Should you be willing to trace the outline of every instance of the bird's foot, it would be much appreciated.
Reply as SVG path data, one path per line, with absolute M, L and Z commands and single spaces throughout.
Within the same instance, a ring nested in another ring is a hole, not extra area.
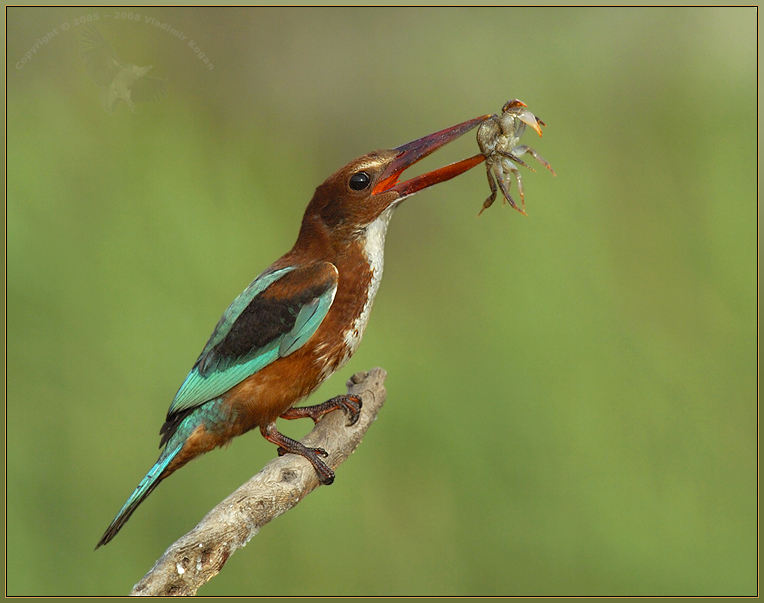
M 269 441 L 279 446 L 278 451 L 279 456 L 289 453 L 300 455 L 310 462 L 314 468 L 320 483 L 324 485 L 328 485 L 332 484 L 335 478 L 335 474 L 333 470 L 326 465 L 319 457 L 328 457 L 328 453 L 322 448 L 310 448 L 305 446 L 299 442 L 283 435 L 275 429 L 275 424 L 271 424 L 266 428 L 261 430 L 264 437 Z
M 342 409 L 348 414 L 349 420 L 348 425 L 354 425 L 358 420 L 362 406 L 362 401 L 360 397 L 356 395 L 347 394 L 337 396 L 321 404 L 312 406 L 291 408 L 281 415 L 280 417 L 288 420 L 304 418 L 310 418 L 315 422 L 328 413 L 338 409 Z

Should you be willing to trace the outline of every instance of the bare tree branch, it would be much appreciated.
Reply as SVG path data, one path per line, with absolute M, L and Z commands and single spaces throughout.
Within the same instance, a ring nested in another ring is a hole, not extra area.
M 292 508 L 319 485 L 315 471 L 309 462 L 300 456 L 289 454 L 270 461 L 261 471 L 210 511 L 194 529 L 170 546 L 154 566 L 134 588 L 131 596 L 195 595 L 199 587 L 219 573 L 229 557 L 256 535 L 262 526 Z M 378 367 L 366 373 L 357 373 L 347 383 L 348 393 L 360 395 L 363 403 L 361 415 L 355 426 L 347 426 L 347 414 L 335 411 L 325 416 L 301 442 L 306 446 L 324 448 L 330 454 L 324 461 L 334 470 L 354 451 L 379 411 L 386 397 L 384 386 L 386 372 Z

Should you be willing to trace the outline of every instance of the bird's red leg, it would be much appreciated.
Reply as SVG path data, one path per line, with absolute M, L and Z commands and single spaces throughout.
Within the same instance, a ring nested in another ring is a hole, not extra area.
M 335 476 L 333 470 L 320 460 L 319 456 L 327 458 L 328 454 L 323 448 L 309 448 L 277 431 L 275 423 L 271 423 L 266 426 L 261 428 L 261 432 L 264 438 L 278 446 L 279 456 L 287 453 L 291 453 L 299 455 L 307 459 L 313 466 L 318 476 L 319 481 L 325 485 L 329 485 L 333 483 Z
M 355 395 L 339 395 L 321 404 L 304 407 L 295 407 L 291 408 L 281 415 L 281 418 L 289 420 L 304 418 L 311 418 L 314 422 L 318 422 L 321 417 L 328 413 L 338 409 L 344 410 L 349 416 L 349 421 L 348 425 L 352 425 L 356 423 L 359 417 L 362 406 L 362 402 L 360 397 Z
M 314 467 L 322 484 L 329 485 L 334 481 L 335 473 L 317 457 L 329 456 L 323 448 L 309 448 L 277 431 L 275 423 L 271 423 L 265 427 L 261 427 L 262 434 L 269 441 L 279 446 L 278 451 L 279 456 L 289 453 L 297 454 L 307 459 Z M 340 408 L 349 414 L 349 425 L 355 424 L 359 418 L 362 405 L 361 398 L 355 395 L 339 395 L 321 404 L 312 406 L 291 408 L 281 415 L 281 418 L 290 420 L 304 418 L 311 418 L 315 423 L 324 415 Z

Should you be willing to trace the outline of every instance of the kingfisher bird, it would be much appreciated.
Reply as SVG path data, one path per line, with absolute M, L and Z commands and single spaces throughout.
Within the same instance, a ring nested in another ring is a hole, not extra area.
M 197 456 L 227 443 L 234 437 L 258 427 L 265 439 L 278 446 L 278 454 L 295 453 L 311 462 L 321 484 L 328 485 L 334 481 L 334 472 L 320 459 L 328 455 L 322 448 L 309 448 L 278 432 L 276 419 L 310 418 L 317 422 L 325 413 L 340 409 L 348 414 L 350 425 L 358 419 L 362 403 L 358 396 L 341 395 L 315 406 L 295 407 L 349 360 L 360 344 L 382 276 L 385 236 L 393 212 L 404 199 L 428 187 L 460 175 L 485 160 L 482 153 L 399 183 L 402 171 L 491 117 L 487 114 L 389 150 L 374 151 L 351 162 L 320 184 L 305 211 L 296 244 L 262 273 L 230 304 L 173 400 L 160 433 L 162 451 L 156 464 L 150 469 L 98 542 L 97 548 L 111 541 L 135 510 L 164 479 Z

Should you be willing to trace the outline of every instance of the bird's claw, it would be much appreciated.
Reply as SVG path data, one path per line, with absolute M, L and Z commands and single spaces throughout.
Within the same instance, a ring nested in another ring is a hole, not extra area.
M 279 457 L 283 456 L 288 453 L 296 454 L 308 460 L 314 468 L 320 483 L 324 485 L 328 485 L 332 484 L 335 478 L 335 474 L 333 470 L 326 465 L 319 457 L 326 458 L 330 455 L 325 449 L 319 447 L 313 448 L 305 447 L 295 441 L 295 443 L 299 445 L 291 450 L 288 450 L 282 446 L 277 447 L 277 452 Z
M 278 445 L 277 451 L 279 456 L 289 453 L 297 454 L 307 459 L 313 466 L 321 484 L 326 485 L 333 483 L 336 474 L 318 457 L 327 458 L 329 453 L 322 448 L 309 448 L 277 432 L 274 425 L 263 430 L 263 435 L 270 441 Z M 307 407 L 293 407 L 282 414 L 280 418 L 289 419 L 310 418 L 316 423 L 326 414 L 335 410 L 342 409 L 349 415 L 348 426 L 354 425 L 358 421 L 362 407 L 362 401 L 360 395 L 346 394 L 337 396 L 321 404 Z
M 349 394 L 340 397 L 344 399 L 341 402 L 343 410 L 348 414 L 348 421 L 347 425 L 350 426 L 355 425 L 360 417 L 362 406 L 362 401 L 361 396 Z
M 343 394 L 335 397 L 321 404 L 304 407 L 293 407 L 282 414 L 281 417 L 288 420 L 303 418 L 310 418 L 316 423 L 326 414 L 335 410 L 340 409 L 344 410 L 349 416 L 349 421 L 348 425 L 354 425 L 358 420 L 362 406 L 362 402 L 360 396 L 349 394 Z
M 324 457 L 324 458 L 328 457 L 328 453 L 322 448 L 307 448 L 307 450 L 312 452 L 319 456 Z M 284 447 L 279 446 L 277 449 L 278 456 L 283 456 L 289 452 Z

